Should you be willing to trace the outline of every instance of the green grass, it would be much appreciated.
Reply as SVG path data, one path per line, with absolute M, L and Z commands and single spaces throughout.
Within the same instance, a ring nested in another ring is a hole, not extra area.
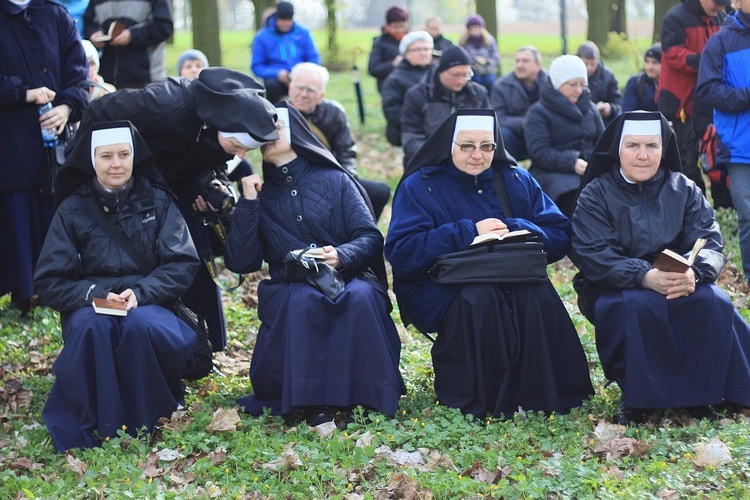
M 596 396 L 566 416 L 522 413 L 507 421 L 470 419 L 435 402 L 429 341 L 411 329 L 402 330 L 401 369 L 408 389 L 394 418 L 375 413 L 357 414 L 355 424 L 324 439 L 305 426 L 288 427 L 280 418 L 244 416 L 236 432 L 206 430 L 216 408 L 232 409 L 237 398 L 252 391 L 247 377 L 248 361 L 258 327 L 257 311 L 244 302 L 255 293 L 250 286 L 227 295 L 225 303 L 230 341 L 226 353 L 218 358 L 226 377 L 215 375 L 187 386 L 188 411 L 182 428 L 133 437 L 124 432 L 99 448 L 56 455 L 40 415 L 52 382 L 51 365 L 61 346 L 58 314 L 38 307 L 29 318 L 21 318 L 9 306 L 8 295 L 0 300 L 0 498 L 293 498 L 416 498 L 415 491 L 427 498 L 495 498 L 748 498 L 750 420 L 744 415 L 712 423 L 688 421 L 683 413 L 667 412 L 648 425 L 627 429 L 619 441 L 598 443 L 594 429 L 610 420 L 620 393 L 615 385 L 606 386 L 594 343 L 593 329 L 577 310 L 571 282 L 574 271 L 568 264 L 550 266 L 550 275 L 579 332 L 589 363 Z M 384 124 L 373 80 L 363 77 L 367 110 L 366 125 L 358 124 L 351 73 L 334 74 L 327 93 L 345 104 L 358 143 L 362 176 L 383 178 L 394 186 L 401 172 L 400 152 L 386 142 L 381 132 Z M 734 212 L 722 210 L 717 215 L 726 239 L 725 252 L 729 260 L 722 283 L 746 317 L 746 286 L 737 273 L 741 269 Z M 716 438 L 731 449 L 731 461 L 723 465 L 696 465 L 696 446 Z M 419 450 L 430 458 L 417 465 L 390 464 L 382 447 L 415 455 Z M 300 465 L 273 470 L 271 466 L 287 446 L 298 455 Z M 152 453 L 166 450 L 177 450 L 183 457 L 172 461 L 158 461 Z M 235 49 L 242 53 L 245 38 L 232 33 L 243 46 Z M 387 209 L 380 227 L 385 230 L 388 217 Z M 357 444 L 358 438 L 371 437 L 372 441 Z M 397 308 L 392 315 L 401 329 Z M 184 33 L 174 39 L 179 45 Z

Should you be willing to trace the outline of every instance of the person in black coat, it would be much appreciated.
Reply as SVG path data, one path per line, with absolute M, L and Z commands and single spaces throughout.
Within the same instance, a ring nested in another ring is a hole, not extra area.
M 390 144 L 401 147 L 401 115 L 405 95 L 409 88 L 417 84 L 432 65 L 432 56 L 433 44 L 432 37 L 425 31 L 412 31 L 403 38 L 399 46 L 400 54 L 404 57 L 401 61 L 385 80 L 382 90 L 382 104 L 383 112 L 387 122 L 386 129 L 386 137 Z
M 197 79 L 173 78 L 151 83 L 142 89 L 121 90 L 92 102 L 84 114 L 80 127 L 86 130 L 93 122 L 125 119 L 130 120 L 142 134 L 170 188 L 177 196 L 178 207 L 186 220 L 201 258 L 206 264 L 200 268 L 194 282 L 183 297 L 185 304 L 207 321 L 211 343 L 215 351 L 223 350 L 226 343 L 226 330 L 219 287 L 213 281 L 209 267 L 213 254 L 222 252 L 221 244 L 205 221 L 217 223 L 211 208 L 218 210 L 218 206 L 208 207 L 205 196 L 219 194 L 228 199 L 228 192 L 214 182 L 227 186 L 226 161 L 236 156 L 243 158 L 248 151 L 278 137 L 274 123 L 276 108 L 259 94 L 264 88 L 250 76 L 220 67 L 202 69 Z M 251 173 L 252 169 L 246 169 L 244 175 Z
M 615 75 L 607 68 L 601 60 L 598 46 L 593 42 L 587 41 L 579 46 L 576 55 L 582 59 L 586 65 L 588 78 L 588 85 L 591 96 L 591 100 L 595 103 L 605 125 L 611 122 L 622 111 L 622 102 L 623 96 L 619 89 Z
M 4 236 L 0 241 L 0 295 L 11 293 L 12 305 L 25 313 L 29 311 L 34 297 L 33 272 L 53 212 L 51 198 L 52 172 L 56 167 L 54 146 L 45 147 L 42 138 L 41 127 L 52 130 L 63 141 L 66 124 L 79 121 L 88 100 L 88 93 L 81 85 L 88 77 L 86 57 L 73 21 L 63 7 L 53 1 L 35 0 L 24 2 L 0 0 L 0 118 L 0 218 L 4 226 Z M 53 108 L 40 116 L 39 106 L 49 103 Z
M 570 216 L 573 211 L 576 193 L 593 147 L 603 130 L 603 123 L 587 89 L 585 64 L 578 56 L 564 55 L 554 60 L 550 66 L 548 81 L 544 83 L 540 100 L 529 109 L 526 120 L 525 139 L 531 162 L 530 172 L 537 180 L 546 194 L 550 196 L 565 215 Z
M 406 11 L 399 7 L 395 6 L 388 9 L 386 13 L 386 23 L 382 28 L 382 34 L 374 39 L 368 63 L 368 71 L 370 75 L 376 78 L 378 92 L 382 93 L 382 89 L 385 79 L 395 67 L 399 64 L 403 57 L 399 52 L 399 45 L 402 38 L 406 35 L 409 30 L 407 23 L 408 15 Z
M 60 311 L 64 346 L 53 367 L 56 379 L 42 414 L 57 451 L 96 446 L 122 429 L 136 436 L 144 426 L 149 432 L 161 417 L 168 417 L 185 400 L 181 374 L 192 355 L 196 334 L 167 308 L 188 288 L 199 265 L 198 257 L 187 227 L 161 177 L 154 167 L 154 160 L 144 142 L 129 122 L 97 123 L 82 133 L 57 177 L 55 198 L 58 208 L 43 246 L 35 274 L 35 284 L 44 303 Z M 97 211 L 123 232 L 151 269 L 147 274 L 114 239 L 94 215 Z M 97 314 L 91 304 L 95 298 L 106 299 L 125 308 L 125 316 Z
M 605 376 L 617 382 L 622 392 L 621 404 L 615 417 L 619 424 L 639 423 L 651 409 L 689 407 L 693 416 L 715 418 L 713 404 L 729 408 L 735 405 L 750 406 L 750 328 L 734 308 L 731 300 L 715 283 L 726 261 L 722 253 L 722 235 L 712 209 L 697 185 L 682 174 L 676 139 L 666 118 L 658 112 L 629 112 L 613 121 L 598 142 L 585 174 L 572 222 L 572 258 L 581 270 L 574 280 L 580 310 L 595 325 L 597 349 Z M 699 237 L 706 241 L 690 265 L 670 270 L 656 262 L 661 251 L 669 249 L 684 257 L 691 254 Z
M 438 62 L 443 52 L 454 45 L 453 42 L 446 38 L 445 37 L 442 32 L 442 19 L 437 16 L 429 17 L 425 22 L 425 29 L 431 36 L 433 40 L 433 58 L 435 62 Z
M 656 89 L 658 85 L 661 71 L 661 61 L 662 51 L 660 42 L 651 46 L 646 52 L 644 56 L 644 69 L 634 76 L 629 79 L 626 85 L 623 98 L 622 109 L 623 112 L 639 110 L 650 111 L 658 111 L 655 95 Z
M 471 60 L 466 50 L 459 46 L 453 46 L 443 54 L 439 65 L 431 67 L 424 75 L 418 84 L 408 90 L 404 99 L 401 117 L 401 131 L 404 154 L 405 167 L 431 134 L 456 110 L 466 108 L 489 108 L 488 92 L 483 86 L 471 80 Z
M 225 263 L 229 269 L 244 273 L 258 270 L 265 260 L 271 277 L 258 286 L 258 314 L 261 322 L 250 368 L 253 395 L 241 398 L 238 403 L 249 413 L 259 417 L 267 406 L 273 414 L 292 419 L 298 414 L 313 426 L 335 420 L 346 421 L 348 412 L 356 405 L 362 405 L 389 415 L 394 414 L 405 388 L 399 371 L 400 339 L 389 313 L 391 306 L 387 291 L 382 257 L 383 238 L 376 226 L 367 200 L 355 179 L 346 173 L 310 130 L 301 114 L 286 103 L 279 103 L 279 140 L 263 146 L 263 182 L 258 174 L 243 178 L 243 197 L 238 204 L 227 241 Z M 336 270 L 346 282 L 343 292 L 334 299 L 306 282 L 298 281 L 285 272 L 285 258 L 290 251 L 315 248 L 320 252 L 320 260 Z
M 547 74 L 542 68 L 542 55 L 535 46 L 523 46 L 516 51 L 514 72 L 494 81 L 490 96 L 490 103 L 497 115 L 501 125 L 501 130 L 506 150 L 517 160 L 522 160 L 528 157 L 525 143 L 524 128 L 527 113 L 529 108 L 539 100 L 542 87 L 547 80 Z

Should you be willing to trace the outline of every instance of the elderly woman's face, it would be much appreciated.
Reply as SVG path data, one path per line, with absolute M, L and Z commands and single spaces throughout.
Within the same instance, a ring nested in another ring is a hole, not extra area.
M 559 92 L 571 102 L 575 104 L 588 86 L 587 82 L 582 78 L 574 78 L 567 81 L 560 86 Z
M 626 135 L 623 139 L 620 154 L 620 163 L 624 177 L 632 182 L 640 183 L 647 181 L 653 177 L 656 173 L 660 164 L 662 151 L 661 139 L 660 135 Z
M 133 169 L 133 161 L 132 150 L 130 144 L 123 143 L 96 147 L 94 155 L 95 167 L 96 176 L 101 186 L 108 190 L 116 190 L 124 187 L 131 177 Z
M 423 40 L 418 40 L 409 45 L 404 54 L 404 58 L 411 64 L 414 66 L 428 66 L 432 61 L 432 48 L 430 48 L 427 42 Z
M 461 171 L 471 175 L 477 175 L 490 167 L 490 165 L 494 157 L 494 145 L 491 151 L 485 152 L 480 149 L 483 144 L 485 148 L 488 148 L 487 144 L 494 144 L 494 137 L 492 132 L 484 130 L 462 130 L 457 135 L 453 145 L 452 154 L 452 159 L 455 166 Z M 462 151 L 462 149 L 469 150 L 471 151 Z

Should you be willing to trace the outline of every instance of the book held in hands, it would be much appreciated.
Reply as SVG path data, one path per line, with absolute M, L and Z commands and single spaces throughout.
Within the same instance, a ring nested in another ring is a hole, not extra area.
M 97 314 L 103 314 L 117 316 L 127 316 L 127 302 L 121 301 L 108 300 L 104 298 L 94 298 L 92 304 L 94 309 Z
M 698 238 L 687 257 L 685 257 L 671 250 L 667 249 L 662 251 L 652 265 L 656 269 L 666 272 L 677 272 L 684 273 L 691 267 L 701 249 L 702 249 L 707 241 L 703 238 Z
M 96 37 L 91 38 L 91 41 L 97 43 L 104 42 L 108 42 L 115 38 L 125 29 L 125 25 L 118 21 L 112 21 L 109 26 L 107 33 L 101 35 Z
M 489 233 L 476 236 L 469 247 L 470 249 L 480 245 L 504 242 L 514 242 L 514 243 L 526 241 L 532 234 L 526 229 L 520 229 L 522 230 L 511 231 L 501 236 L 495 233 Z

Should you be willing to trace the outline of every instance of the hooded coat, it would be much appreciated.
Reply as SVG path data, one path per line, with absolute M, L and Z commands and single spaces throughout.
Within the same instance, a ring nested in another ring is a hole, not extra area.
M 453 134 L 457 117 L 464 114 L 494 116 L 493 110 L 467 109 L 453 114 L 433 133 L 408 166 L 396 191 L 385 252 L 393 270 L 393 282 L 403 322 L 425 333 L 438 332 L 432 353 L 436 376 L 435 387 L 439 402 L 482 418 L 487 413 L 509 417 L 521 406 L 525 409 L 564 412 L 579 404 L 592 392 L 583 349 L 559 297 L 548 280 L 540 283 L 456 285 L 440 284 L 429 279 L 428 271 L 440 255 L 467 249 L 477 235 L 476 222 L 490 217 L 501 218 L 510 230 L 528 229 L 543 244 L 550 263 L 563 258 L 569 246 L 569 222 L 529 174 L 505 153 L 496 117 L 495 141 L 498 146 L 490 168 L 475 176 L 460 171 L 451 160 Z M 504 214 L 492 181 L 492 176 L 500 176 L 513 214 Z
M 261 415 L 265 406 L 275 414 L 288 414 L 296 407 L 321 406 L 349 407 L 361 403 L 391 416 L 395 413 L 400 395 L 406 391 L 399 372 L 400 340 L 388 313 L 391 307 L 387 293 L 382 256 L 382 236 L 376 226 L 366 197 L 354 178 L 344 170 L 310 130 L 301 114 L 285 102 L 280 107 L 288 107 L 291 124 L 291 146 L 298 157 L 285 165 L 263 164 L 264 186 L 256 199 L 240 199 L 227 240 L 225 262 L 229 269 L 244 273 L 258 270 L 265 260 L 271 277 L 258 286 L 258 312 L 261 322 L 250 368 L 254 394 L 240 399 L 239 403 L 250 414 Z M 334 301 L 306 283 L 285 281 L 284 258 L 291 250 L 334 245 L 341 260 L 340 272 L 346 280 L 346 290 Z
M 144 426 L 150 431 L 161 417 L 167 417 L 185 400 L 181 375 L 192 354 L 197 335 L 165 307 L 179 298 L 191 282 L 199 263 L 188 229 L 156 169 L 147 147 L 133 128 L 133 181 L 117 192 L 107 193 L 95 186 L 91 155 L 91 129 L 85 130 L 60 171 L 57 184 L 58 207 L 40 256 L 34 281 L 44 303 L 60 311 L 64 346 L 53 367 L 56 379 L 42 414 L 57 451 L 98 446 L 103 439 L 116 436 L 122 427 L 134 435 Z M 88 200 L 113 221 L 152 267 L 146 275 L 123 249 L 118 246 L 93 215 Z M 122 317 L 97 314 L 91 306 L 93 298 L 106 298 L 108 293 L 120 293 L 127 288 L 135 293 L 138 304 Z M 101 128 L 128 126 L 127 122 L 96 124 Z
M 584 176 L 573 219 L 573 259 L 581 270 L 574 280 L 580 310 L 595 324 L 597 348 L 606 377 L 617 382 L 623 393 L 623 404 L 636 408 L 666 408 L 717 404 L 726 399 L 742 405 L 750 404 L 750 347 L 750 329 L 733 308 L 731 300 L 714 284 L 725 262 L 722 252 L 722 237 L 712 209 L 698 187 L 681 173 L 675 138 L 665 118 L 659 113 L 626 113 L 612 122 L 600 140 Z M 642 183 L 628 183 L 620 172 L 619 145 L 624 120 L 655 117 L 661 120 L 663 153 L 660 166 L 652 178 Z M 671 300 L 643 286 L 643 278 L 660 252 L 666 247 L 686 256 L 699 236 L 708 240 L 692 266 L 698 281 L 694 294 Z
M 588 160 L 593 150 L 594 145 L 605 128 L 600 115 L 592 101 L 590 92 L 585 89 L 575 105 L 552 86 L 548 78 L 542 87 L 540 100 L 529 109 L 526 119 L 525 134 L 526 145 L 531 161 L 530 172 L 549 196 L 556 201 L 561 195 L 577 191 L 581 179 L 575 171 L 576 159 Z

